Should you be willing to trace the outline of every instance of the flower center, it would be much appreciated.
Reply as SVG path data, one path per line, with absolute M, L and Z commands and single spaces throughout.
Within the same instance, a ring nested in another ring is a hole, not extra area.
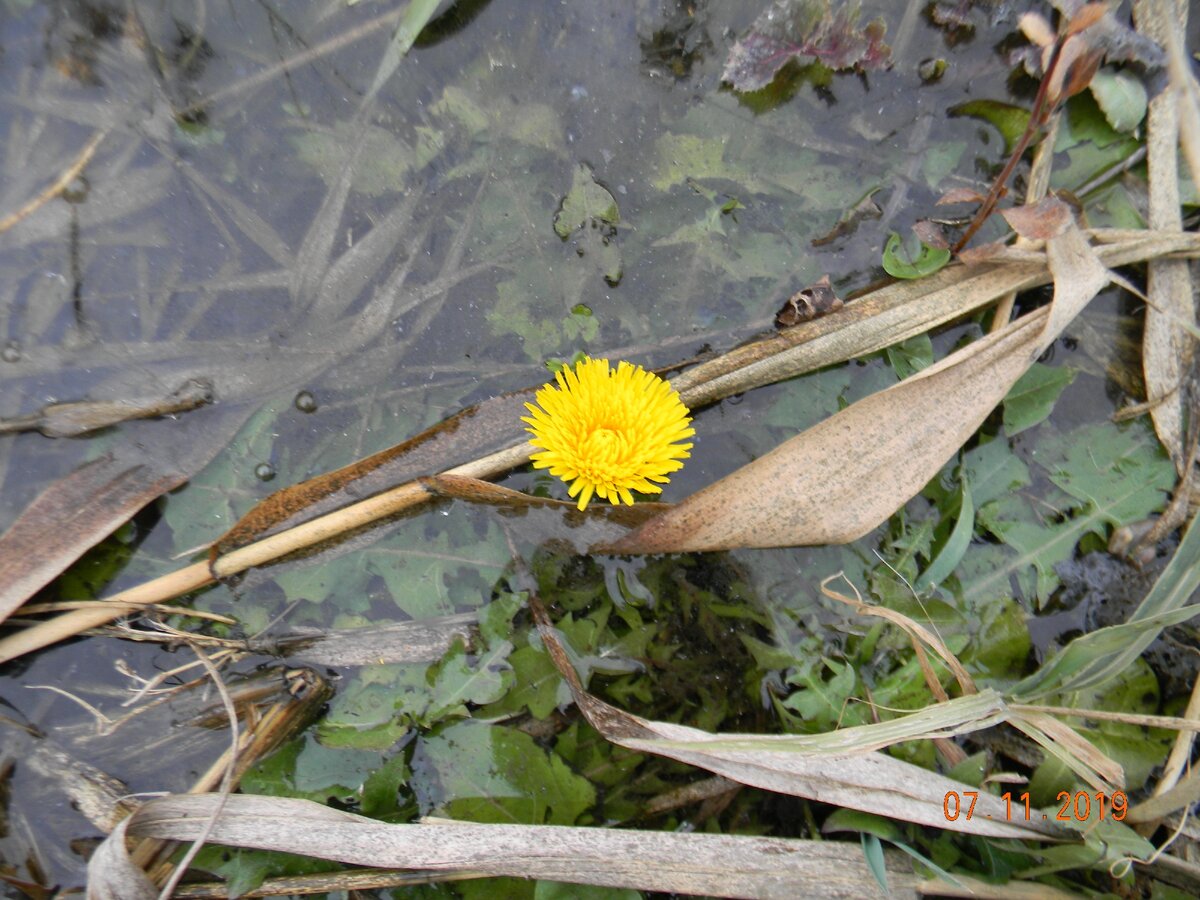
M 590 461 L 592 470 L 610 470 L 619 463 L 627 442 L 624 434 L 619 430 L 607 427 L 598 427 L 589 433 L 583 443 L 583 451 L 579 456 Z

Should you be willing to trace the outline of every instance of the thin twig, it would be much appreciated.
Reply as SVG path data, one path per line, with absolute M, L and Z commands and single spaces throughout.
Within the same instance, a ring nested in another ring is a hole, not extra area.
M 952 248 L 952 253 L 958 254 L 980 228 L 993 211 L 1018 163 L 1051 111 L 1047 106 L 1049 92 L 1048 87 L 1052 80 L 1059 61 L 1063 41 L 1061 37 L 1055 43 L 1051 58 L 1041 79 L 1027 126 L 1017 143 L 1004 168 L 994 181 L 988 194 L 969 226 Z
M 5 232 L 51 200 L 59 196 L 84 169 L 107 134 L 107 128 L 96 132 L 82 149 L 72 164 L 62 172 L 56 180 L 36 197 L 29 201 L 17 211 L 0 220 L 0 233 Z
M 207 655 L 197 645 L 190 646 L 217 688 L 229 720 L 231 736 L 231 743 L 226 766 L 219 792 L 219 799 L 200 836 L 195 840 L 175 867 L 160 892 L 159 900 L 169 900 L 191 863 L 211 834 L 231 792 L 237 763 L 240 735 L 236 709 L 220 674 Z

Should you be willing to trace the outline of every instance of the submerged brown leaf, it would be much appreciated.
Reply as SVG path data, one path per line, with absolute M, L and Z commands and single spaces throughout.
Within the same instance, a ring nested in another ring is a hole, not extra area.
M 144 459 L 129 459 L 124 455 L 108 454 L 81 467 L 43 492 L 0 539 L 0 619 L 7 618 L 31 595 L 50 581 L 94 544 L 128 520 L 132 514 L 159 495 L 183 483 L 187 477 L 185 473 L 156 470 Z M 70 533 L 62 528 L 62 521 L 72 519 L 76 530 Z M 83 543 L 77 540 L 78 531 L 87 534 Z
M 738 41 L 730 52 L 721 78 L 739 91 L 759 90 L 770 83 L 781 68 L 793 58 L 809 61 L 817 60 L 835 70 L 856 67 L 867 69 L 881 68 L 890 64 L 890 50 L 883 40 L 885 25 L 877 19 L 860 28 L 860 4 L 854 0 L 772 0 L 745 36 Z
M 213 398 L 213 385 L 204 378 L 190 378 L 176 390 L 165 397 L 136 398 L 120 401 L 82 401 L 48 404 L 35 413 L 8 419 L 0 419 L 0 433 L 37 430 L 44 436 L 53 438 L 74 437 L 134 419 L 164 416 L 188 411 L 211 402 Z

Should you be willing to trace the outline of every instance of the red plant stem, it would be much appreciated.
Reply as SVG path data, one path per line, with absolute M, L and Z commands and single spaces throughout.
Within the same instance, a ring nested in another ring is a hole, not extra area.
M 1037 132 L 1048 118 L 1053 106 L 1048 104 L 1048 86 L 1057 67 L 1064 38 L 1060 36 L 1056 42 L 1049 62 L 1040 84 L 1026 128 L 1009 158 L 1004 168 L 994 181 L 987 196 L 964 233 L 951 249 L 954 254 L 958 254 L 980 228 L 993 211 L 1018 163 Z

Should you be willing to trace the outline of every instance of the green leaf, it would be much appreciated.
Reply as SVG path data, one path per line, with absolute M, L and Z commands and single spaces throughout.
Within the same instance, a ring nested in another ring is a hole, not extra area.
M 965 478 L 962 482 L 960 510 L 953 529 L 945 544 L 931 563 L 914 584 L 914 588 L 919 594 L 936 587 L 952 574 L 965 553 L 973 537 L 975 518 L 975 509 L 969 483 Z
M 888 347 L 885 351 L 890 364 L 899 379 L 903 380 L 931 365 L 933 361 L 933 352 L 932 343 L 928 333 L 921 333 L 899 344 Z
M 502 641 L 492 647 L 476 661 L 470 660 L 461 639 L 457 639 L 440 663 L 431 669 L 428 677 L 432 687 L 432 696 L 427 710 L 422 714 L 420 722 L 427 725 L 449 716 L 465 716 L 469 714 L 468 704 L 481 705 L 495 701 L 504 695 L 512 681 L 512 668 L 506 659 L 514 647 L 509 641 Z
M 853 692 L 856 682 L 855 668 L 846 663 L 822 657 L 817 666 L 805 666 L 789 674 L 787 678 L 788 683 L 801 686 L 781 702 L 784 708 L 801 716 L 810 730 L 822 731 L 830 729 L 839 724 L 846 709 L 846 702 Z M 833 673 L 831 678 L 825 680 L 824 673 L 826 669 Z
M 1009 581 L 1015 574 L 1023 595 L 1045 601 L 1060 581 L 1053 567 L 1071 556 L 1080 540 L 1089 533 L 1105 538 L 1109 527 L 1143 519 L 1162 507 L 1166 492 L 1174 483 L 1176 473 L 1152 434 L 1142 425 L 1122 429 L 1108 422 L 1082 427 L 1066 434 L 1048 434 L 1035 446 L 1032 454 L 1061 492 L 1042 490 L 1036 498 L 1010 492 L 978 507 L 977 517 L 982 527 L 1008 546 L 1004 548 L 974 544 L 967 550 L 960 573 L 966 600 L 973 602 L 1010 593 Z M 1047 521 L 1046 510 L 1057 510 L 1058 519 Z
M 388 130 L 372 125 L 345 124 L 332 131 L 305 131 L 290 138 L 299 158 L 313 169 L 328 185 L 336 182 L 347 155 L 347 148 L 351 143 L 364 144 L 353 174 L 353 186 L 356 191 L 375 197 L 403 190 L 407 186 L 409 174 L 418 171 L 441 153 L 445 146 L 445 139 L 441 132 L 425 127 L 415 129 L 416 139 L 410 144 Z
M 882 261 L 883 267 L 888 274 L 894 277 L 904 279 L 914 279 L 930 275 L 945 266 L 951 259 L 950 249 L 931 247 L 921 241 L 919 250 L 914 254 L 911 249 L 905 246 L 900 235 L 892 231 L 885 246 Z
M 1001 134 L 1005 143 L 1005 153 L 1010 154 L 1027 127 L 1030 115 L 1029 111 L 1019 106 L 986 99 L 969 101 L 949 109 L 952 116 L 965 116 L 980 119 L 995 127 Z
M 395 821 L 399 819 L 400 810 L 398 800 L 401 787 L 411 781 L 412 775 L 407 763 L 405 753 L 397 752 L 381 765 L 375 768 L 364 781 L 362 789 L 361 810 L 364 815 L 386 821 Z
M 843 831 L 854 831 L 880 839 L 890 841 L 898 840 L 903 837 L 902 827 L 894 820 L 875 814 L 847 808 L 837 808 L 826 817 L 821 826 L 821 832 L 825 834 Z
M 983 779 L 987 775 L 989 754 L 985 751 L 981 751 L 966 758 L 961 762 L 952 767 L 946 774 L 950 779 L 977 787 L 983 784 Z
M 508 659 L 514 674 L 514 687 L 497 702 L 486 707 L 480 714 L 489 718 L 513 714 L 526 710 L 536 718 L 545 719 L 557 708 L 567 705 L 571 700 L 570 691 L 547 654 L 540 647 L 525 646 L 515 650 Z
M 504 593 L 495 598 L 480 611 L 478 618 L 478 626 L 485 645 L 489 647 L 507 641 L 513 632 L 513 618 L 526 602 L 528 595 L 524 592 L 518 593 Z
M 1035 362 L 1026 373 L 1020 377 L 1003 401 L 1003 418 L 1005 433 L 1010 437 L 1036 425 L 1048 418 L 1058 398 L 1066 387 L 1075 380 L 1076 370 L 1064 366 L 1052 367 Z
M 557 754 L 547 752 L 526 733 L 471 719 L 445 727 L 420 741 L 414 755 L 412 767 L 421 784 L 418 790 L 424 811 L 477 822 L 572 825 L 597 800 L 590 782 L 572 772 Z
M 636 890 L 589 885 L 546 881 L 537 881 L 534 893 L 534 900 L 641 900 L 643 894 Z
M 1127 70 L 1118 70 L 1111 67 L 1105 67 L 1096 72 L 1089 83 L 1088 87 L 1112 128 L 1117 131 L 1127 133 L 1134 131 L 1146 116 L 1148 105 L 1147 92 L 1141 80 Z
M 689 179 L 702 179 L 718 177 L 736 179 L 736 173 L 727 166 L 723 159 L 726 140 L 719 137 L 704 137 L 687 134 L 663 134 L 656 142 L 659 159 L 659 173 L 651 183 L 657 190 L 664 191 L 673 185 L 682 183 Z
M 1062 120 L 1055 152 L 1067 154 L 1066 166 L 1056 164 L 1051 180 L 1053 188 L 1075 189 L 1095 175 L 1125 160 L 1142 145 L 1135 137 L 1114 130 L 1091 94 L 1084 92 L 1073 97 L 1067 105 L 1067 116 Z
M 1033 674 L 1012 688 L 1011 696 L 1032 699 L 1052 693 L 1074 691 L 1105 684 L 1125 671 L 1158 636 L 1164 628 L 1187 620 L 1200 613 L 1200 605 L 1184 606 L 1200 584 L 1200 567 L 1194 564 L 1200 556 L 1200 519 L 1193 518 L 1173 558 L 1160 575 L 1146 598 L 1126 623 L 1097 630 L 1074 639 Z
M 318 726 L 317 735 L 325 746 L 380 750 L 389 749 L 407 734 L 416 718 L 429 706 L 430 690 L 425 677 L 427 667 L 414 665 L 402 666 L 362 666 L 352 679 L 340 689 L 331 702 L 328 711 Z
M 300 876 L 332 871 L 336 867 L 327 860 L 272 851 L 250 850 L 217 846 L 206 846 L 197 855 L 192 865 L 199 871 L 215 873 L 224 879 L 224 888 L 229 897 L 240 897 L 256 889 L 269 877 Z
M 890 895 L 884 854 L 882 845 L 879 838 L 873 834 L 862 832 L 861 837 L 861 844 L 868 867 L 885 896 Z
M 554 231 L 564 239 L 577 229 L 599 222 L 615 225 L 620 221 L 617 203 L 609 191 L 595 182 L 592 170 L 585 164 L 580 164 L 575 169 L 572 186 L 562 201 L 559 210 L 554 219 Z
M 411 0 L 399 24 L 394 31 L 376 73 L 368 95 L 374 95 L 389 80 L 424 28 L 435 15 L 439 4 L 439 0 Z
M 344 796 L 356 796 L 359 789 L 371 772 L 382 765 L 382 756 L 381 752 L 351 748 L 332 748 L 324 745 L 309 735 L 296 759 L 292 782 L 296 790 L 307 793 L 337 791 Z

